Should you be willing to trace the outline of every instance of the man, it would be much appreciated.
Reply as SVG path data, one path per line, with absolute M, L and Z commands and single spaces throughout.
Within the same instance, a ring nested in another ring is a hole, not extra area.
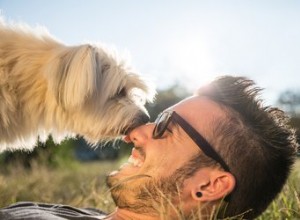
M 108 177 L 107 182 L 111 190 L 112 196 L 118 208 L 104 219 L 203 219 L 215 216 L 219 218 L 232 217 L 251 219 L 262 213 L 281 190 L 287 178 L 295 158 L 297 146 L 294 130 L 289 127 L 283 112 L 275 108 L 264 107 L 261 100 L 257 99 L 257 95 L 260 89 L 254 87 L 254 83 L 246 78 L 225 76 L 198 90 L 195 95 L 184 100 L 164 111 L 154 122 L 135 128 L 123 140 L 134 143 L 134 147 L 128 162 L 117 171 L 112 172 Z M 81 219 L 102 219 L 101 214 L 84 210 L 60 207 L 64 211 L 71 209 L 83 213 Z M 54 216 L 61 216 L 53 219 L 80 219 L 66 215 L 55 215 L 56 209 L 51 206 L 38 213 L 45 216 L 36 219 L 48 219 L 47 214 L 51 211 Z M 11 216 L 17 208 L 12 207 L 2 210 L 2 216 Z M 34 207 L 39 210 L 38 205 L 29 205 L 23 212 Z

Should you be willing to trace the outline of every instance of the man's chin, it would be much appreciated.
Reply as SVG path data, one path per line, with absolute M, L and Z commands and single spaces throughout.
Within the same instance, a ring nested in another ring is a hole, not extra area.
M 110 189 L 111 190 L 116 187 L 121 187 L 122 183 L 124 182 L 124 179 L 126 179 L 127 175 L 124 175 L 122 172 L 122 170 L 117 170 L 113 171 L 108 175 L 106 179 L 106 183 L 107 185 Z
M 118 175 L 119 171 L 115 170 L 116 171 L 112 171 L 109 175 L 107 175 L 106 179 L 106 183 L 110 190 L 118 183 L 116 182 L 119 182 L 117 175 Z

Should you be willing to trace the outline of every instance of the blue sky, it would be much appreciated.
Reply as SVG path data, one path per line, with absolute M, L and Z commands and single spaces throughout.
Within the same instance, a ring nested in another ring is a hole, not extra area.
M 248 76 L 256 81 L 259 86 L 266 88 L 262 96 L 267 99 L 267 104 L 274 104 L 280 92 L 289 88 L 300 91 L 300 1 L 296 0 L 269 1 L 265 0 L 239 0 L 183 1 L 167 0 L 163 1 L 153 0 L 136 1 L 130 0 L 112 0 L 108 1 L 96 0 L 58 0 L 46 1 L 28 0 L 24 1 L 12 0 L 0 0 L 0 8 L 2 16 L 8 20 L 25 22 L 33 26 L 38 25 L 45 26 L 51 34 L 67 44 L 76 44 L 89 42 L 101 42 L 113 46 L 122 53 L 128 51 L 131 56 L 131 63 L 143 75 L 152 78 L 158 88 L 163 88 L 177 82 L 182 84 L 192 91 L 217 76 L 227 74 Z

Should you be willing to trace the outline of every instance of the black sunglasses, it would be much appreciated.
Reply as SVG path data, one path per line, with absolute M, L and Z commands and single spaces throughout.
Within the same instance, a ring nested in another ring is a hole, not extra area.
M 194 129 L 190 124 L 174 111 L 165 111 L 158 115 L 157 119 L 155 121 L 155 126 L 153 131 L 152 138 L 157 139 L 161 138 L 168 127 L 169 123 L 173 120 L 181 127 L 198 146 L 204 153 L 207 156 L 211 158 L 220 164 L 225 171 L 229 172 L 229 168 L 225 162 L 201 134 Z

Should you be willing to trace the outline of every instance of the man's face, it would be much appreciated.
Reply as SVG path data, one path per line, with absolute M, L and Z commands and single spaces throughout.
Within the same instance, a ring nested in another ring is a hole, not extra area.
M 132 153 L 127 163 L 125 164 L 117 171 L 112 172 L 108 177 L 107 182 L 117 206 L 120 208 L 125 208 L 137 212 L 155 212 L 155 206 L 151 199 L 157 202 L 161 200 L 156 196 L 161 196 L 160 192 L 171 195 L 173 200 L 178 194 L 179 189 L 181 199 L 188 197 L 188 193 L 184 195 L 185 180 L 181 180 L 184 173 L 180 172 L 192 158 L 202 153 L 200 149 L 184 131 L 180 127 L 170 123 L 167 130 L 160 139 L 153 139 L 152 135 L 155 124 L 149 123 L 133 130 L 125 139 L 134 143 L 134 147 Z M 209 140 L 211 137 L 211 123 L 214 118 L 219 117 L 224 114 L 217 104 L 203 97 L 191 97 L 167 109 L 175 111 L 200 133 Z

